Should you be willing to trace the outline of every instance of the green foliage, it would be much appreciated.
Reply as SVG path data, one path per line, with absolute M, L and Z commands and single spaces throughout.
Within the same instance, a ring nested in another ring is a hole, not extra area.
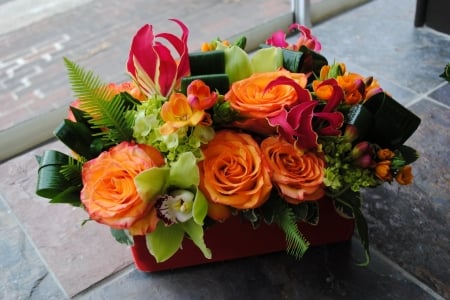
M 411 147 L 406 145 L 401 145 L 397 150 L 400 152 L 403 159 L 406 165 L 410 164 L 417 160 L 419 158 L 419 154 L 415 149 Z
M 50 150 L 45 151 L 43 156 L 38 158 L 39 165 L 38 180 L 36 192 L 39 196 L 50 199 L 50 203 L 66 203 L 75 206 L 81 206 L 80 197 L 80 192 L 82 187 L 81 182 L 81 162 L 78 162 L 67 155 L 58 151 Z
M 361 243 L 364 248 L 365 252 L 365 261 L 358 265 L 367 266 L 370 262 L 369 241 L 368 226 L 364 216 L 361 209 L 362 198 L 360 192 L 353 192 L 348 190 L 334 198 L 338 214 L 340 212 L 346 211 L 346 214 L 351 215 L 354 219 L 357 230 Z
M 80 100 L 80 106 L 81 110 L 88 112 L 92 118 L 89 121 L 92 129 L 100 129 L 95 135 L 101 137 L 104 142 L 105 147 L 132 139 L 134 119 L 134 115 L 126 112 L 138 104 L 128 93 L 121 93 L 114 96 L 110 88 L 90 71 L 86 71 L 75 63 L 64 57 L 64 61 L 68 72 L 69 79 L 76 97 Z
M 62 166 L 60 171 L 62 175 L 66 178 L 67 182 L 72 186 L 82 186 L 81 174 L 83 162 L 75 159 L 76 158 L 70 157 L 69 156 L 68 162 L 67 164 Z
M 303 237 L 298 228 L 295 215 L 289 207 L 285 206 L 285 208 L 280 211 L 275 220 L 276 222 L 284 232 L 286 237 L 287 247 L 287 253 L 293 256 L 297 259 L 301 258 L 307 250 L 309 246 L 309 242 Z
M 440 77 L 445 79 L 446 80 L 450 82 L 450 63 L 448 63 L 445 67 L 443 73 L 439 75 L 441 76 Z
M 346 141 L 344 137 L 340 136 L 341 137 L 321 137 L 320 142 L 322 145 L 326 163 L 324 183 L 333 193 L 338 193 L 349 188 L 354 192 L 358 192 L 362 188 L 376 186 L 378 182 L 373 172 L 369 169 L 363 169 L 353 163 L 353 159 L 351 155 L 352 145 L 350 142 Z
M 133 245 L 133 241 L 130 236 L 129 236 L 125 230 L 110 228 L 110 231 L 112 235 L 115 239 L 118 242 L 122 244 L 129 245 Z

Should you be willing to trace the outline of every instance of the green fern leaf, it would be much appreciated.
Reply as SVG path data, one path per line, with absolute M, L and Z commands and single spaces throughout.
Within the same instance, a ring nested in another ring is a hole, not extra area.
M 69 80 L 71 84 L 72 90 L 77 98 L 80 100 L 82 105 L 86 103 L 93 102 L 100 100 L 110 100 L 113 96 L 113 95 L 110 89 L 108 89 L 107 85 L 101 81 L 99 77 L 95 75 L 92 71 L 86 71 L 80 66 L 66 58 L 64 58 L 64 62 L 66 66 L 68 73 Z M 89 106 L 89 104 L 85 104 Z
M 309 242 L 305 240 L 305 239 L 299 230 L 296 222 L 296 218 L 294 213 L 289 207 L 285 207 L 284 209 L 280 211 L 276 219 L 276 222 L 284 232 L 286 237 L 287 247 L 287 253 L 293 256 L 297 259 L 300 259 L 302 257 L 309 247 Z
M 93 129 L 103 129 L 95 135 L 102 138 L 105 145 L 111 145 L 132 139 L 132 134 L 133 118 L 127 114 L 127 111 L 133 108 L 138 103 L 133 98 L 126 93 L 121 93 L 114 96 L 112 92 L 105 83 L 103 83 L 92 71 L 86 71 L 75 63 L 65 58 L 64 59 L 72 89 L 78 99 L 80 99 L 80 108 L 90 114 L 92 118 L 89 121 Z
M 82 186 L 81 173 L 83 162 L 75 159 L 73 157 L 69 157 L 68 162 L 67 164 L 62 166 L 60 172 L 66 179 L 71 186 Z

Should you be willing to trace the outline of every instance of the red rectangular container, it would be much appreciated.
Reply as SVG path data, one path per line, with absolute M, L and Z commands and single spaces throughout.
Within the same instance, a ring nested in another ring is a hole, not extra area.
M 153 272 L 180 268 L 214 262 L 234 259 L 282 251 L 286 250 L 286 243 L 284 233 L 276 224 L 270 225 L 262 224 L 257 230 L 253 229 L 250 223 L 240 217 L 233 217 L 222 223 L 218 223 L 205 230 L 205 243 L 212 252 L 212 259 L 206 259 L 198 248 L 189 239 L 185 238 L 181 249 L 167 261 L 158 264 L 151 254 L 147 251 L 145 236 L 134 236 L 134 244 L 131 248 L 134 261 L 137 269 L 144 272 Z M 343 218 L 337 214 L 329 198 L 324 198 L 319 201 L 320 216 L 318 225 L 314 226 L 301 222 L 298 225 L 301 232 L 311 245 L 315 246 L 345 241 L 351 239 L 354 229 L 354 221 Z

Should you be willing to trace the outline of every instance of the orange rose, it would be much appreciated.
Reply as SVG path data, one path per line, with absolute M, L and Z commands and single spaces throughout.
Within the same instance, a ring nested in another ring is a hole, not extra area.
M 377 151 L 377 155 L 378 159 L 383 160 L 392 160 L 394 158 L 395 154 L 394 152 L 389 149 L 385 148 L 387 149 L 380 149 Z
M 133 81 L 129 81 L 131 82 L 124 82 L 118 85 L 111 83 L 107 86 L 113 91 L 114 96 L 115 95 L 121 92 L 126 92 L 130 94 L 131 96 L 140 101 L 145 101 L 147 98 Z
M 229 101 L 232 108 L 240 112 L 243 117 L 261 119 L 277 115 L 286 107 L 288 107 L 296 103 L 298 99 L 297 93 L 293 87 L 288 85 L 277 85 L 264 92 L 267 85 L 274 80 L 281 76 L 284 76 L 294 80 L 303 88 L 306 86 L 307 80 L 306 75 L 301 73 L 291 73 L 285 69 L 273 72 L 255 73 L 250 77 L 233 83 L 229 91 L 225 96 L 225 100 Z
M 384 181 L 390 181 L 392 180 L 391 167 L 390 169 L 391 161 L 387 160 L 383 160 L 385 161 L 378 162 L 376 165 L 375 170 L 375 175 L 380 179 Z
M 147 199 L 143 199 L 139 196 L 134 183 L 134 178 L 143 171 L 150 168 L 162 166 L 164 163 L 164 159 L 160 152 L 151 146 L 123 142 L 101 153 L 98 157 L 87 162 L 83 165 L 82 172 L 82 176 L 83 188 L 81 192 L 81 200 L 91 219 L 117 229 L 130 229 L 135 234 L 144 234 L 148 231 L 152 230 L 149 225 L 156 224 L 148 216 L 151 210 L 153 203 Z M 141 218 L 147 218 L 147 224 L 137 223 Z M 134 223 L 145 232 L 140 232 L 137 228 L 133 228 Z
M 107 87 L 111 93 L 110 95 L 111 99 L 116 95 L 122 92 L 126 92 L 130 94 L 131 96 L 140 101 L 142 101 L 146 100 L 146 97 L 139 89 L 134 82 L 125 82 L 118 85 L 117 85 L 113 83 L 108 84 Z M 72 107 L 80 109 L 80 106 L 84 106 L 83 105 L 80 100 L 81 99 L 76 99 L 69 105 Z M 76 121 L 74 116 L 71 110 L 69 108 L 67 120 L 68 119 L 74 122 Z M 88 109 L 85 111 L 89 113 Z
M 274 137 L 268 137 L 261 144 L 261 150 L 263 154 L 263 159 L 266 160 L 271 171 L 272 182 L 276 185 L 284 199 L 291 204 L 297 204 L 302 201 L 317 200 L 324 196 L 323 184 L 324 174 L 324 161 L 318 155 L 313 152 L 309 152 L 305 153 L 290 143 L 280 138 Z
M 199 187 L 209 201 L 233 207 L 239 209 L 249 209 L 258 207 L 268 200 L 272 186 L 268 169 L 262 160 L 260 150 L 258 145 L 250 135 L 229 130 L 223 130 L 216 133 L 215 138 L 202 148 L 204 159 L 199 164 L 201 178 Z
M 406 185 L 411 184 L 413 180 L 412 167 L 408 165 L 400 169 L 395 178 L 398 183 L 402 185 Z

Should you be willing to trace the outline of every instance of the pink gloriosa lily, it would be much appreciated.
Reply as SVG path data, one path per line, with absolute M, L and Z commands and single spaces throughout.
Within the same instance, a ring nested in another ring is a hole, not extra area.
M 295 23 L 291 25 L 290 25 L 289 29 L 290 31 L 294 30 L 298 30 L 301 34 L 300 38 L 296 42 L 294 50 L 299 50 L 301 46 L 305 46 L 310 49 L 315 51 L 318 52 L 321 50 L 321 44 L 316 37 L 311 34 L 311 30 L 308 28 L 302 25 Z
M 314 51 L 319 52 L 321 49 L 321 45 L 317 38 L 311 34 L 311 30 L 305 26 L 295 23 L 289 26 L 288 30 L 291 31 L 295 30 L 300 31 L 301 35 L 295 44 L 289 44 L 286 40 L 286 33 L 280 30 L 272 34 L 270 38 L 266 40 L 266 44 L 277 47 L 285 48 L 290 50 L 299 51 L 300 47 L 304 46 Z
M 302 149 L 311 149 L 317 147 L 317 141 L 318 135 L 313 129 L 312 124 L 313 112 L 317 102 L 313 101 L 306 101 L 308 102 L 303 102 L 295 106 L 288 111 L 284 110 L 276 116 L 268 119 L 269 124 L 272 126 L 278 126 L 278 132 L 285 140 L 291 143 L 294 143 Z
M 140 28 L 134 37 L 132 42 L 127 65 L 127 69 L 137 84 L 147 96 L 154 95 L 160 95 L 167 97 L 179 83 L 181 78 L 189 73 L 189 64 L 187 42 L 189 30 L 181 21 L 174 19 L 169 19 L 179 25 L 182 30 L 181 38 L 171 33 L 164 33 L 154 34 L 152 25 L 147 24 Z M 156 40 L 159 38 L 169 43 L 176 51 L 179 56 L 179 60 L 172 56 L 171 50 L 161 42 Z
M 343 125 L 344 117 L 342 113 L 334 111 L 340 102 L 339 97 L 333 97 L 330 102 L 326 104 L 323 110 L 319 112 L 313 112 L 319 102 L 313 101 L 308 91 L 302 88 L 294 81 L 288 78 L 280 77 L 269 84 L 266 89 L 278 84 L 286 84 L 294 87 L 297 93 L 298 103 L 293 107 L 284 109 L 277 115 L 268 119 L 270 126 L 277 127 L 280 135 L 286 140 L 291 143 L 295 142 L 298 147 L 302 149 L 312 149 L 318 146 L 317 140 L 318 135 L 313 128 L 313 116 L 328 123 L 328 125 L 319 128 L 318 132 L 323 135 L 339 135 L 341 126 Z

